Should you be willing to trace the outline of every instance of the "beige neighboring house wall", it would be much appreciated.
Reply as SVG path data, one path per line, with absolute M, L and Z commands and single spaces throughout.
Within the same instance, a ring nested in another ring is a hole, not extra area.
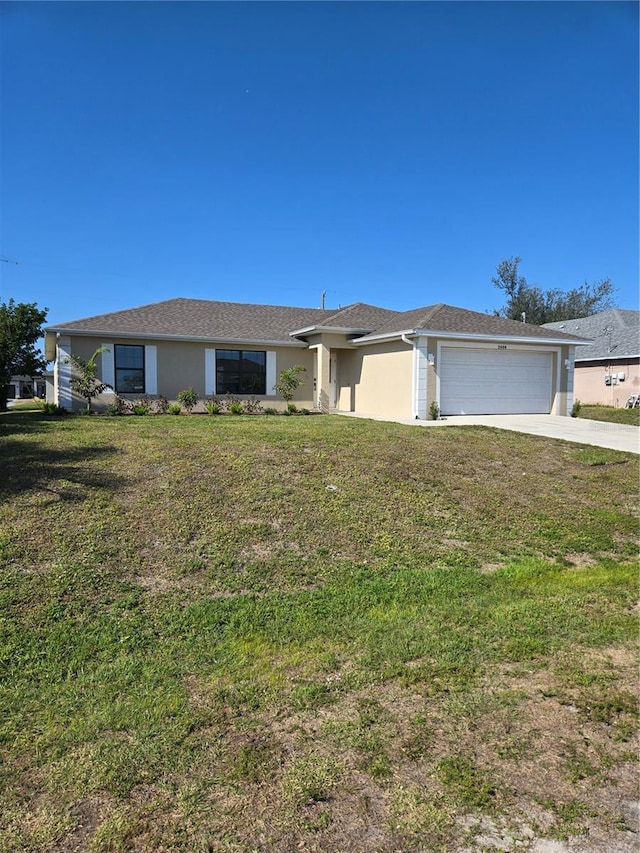
M 588 341 L 583 345 L 578 345 L 575 352 L 574 391 L 575 399 L 586 404 L 598 404 L 615 407 L 623 407 L 629 398 L 640 393 L 640 311 L 632 309 L 613 308 L 590 316 L 551 323 L 543 328 L 581 336 Z
M 603 362 L 593 365 L 576 363 L 575 372 L 575 398 L 585 404 L 624 407 L 627 400 L 630 396 L 640 394 L 640 360 L 636 358 L 610 362 Z
M 358 411 L 364 413 L 386 417 L 412 418 L 412 368 L 413 348 L 399 340 L 387 343 L 372 345 L 354 350 L 347 350 L 339 352 L 338 367 L 338 378 L 339 392 L 337 407 L 339 411 Z

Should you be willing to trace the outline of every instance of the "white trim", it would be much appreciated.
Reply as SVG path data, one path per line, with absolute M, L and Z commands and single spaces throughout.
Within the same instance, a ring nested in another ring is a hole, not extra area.
M 560 415 L 560 401 L 561 357 L 561 349 L 557 347 L 535 346 L 527 346 L 515 344 L 508 347 L 512 350 L 531 352 L 547 352 L 556 354 L 555 396 L 551 388 L 552 398 L 550 402 L 550 414 Z M 442 348 L 494 349 L 500 341 L 490 343 L 468 343 L 460 341 L 453 343 L 438 341 L 437 346 L 436 396 L 436 400 L 439 406 L 441 405 L 441 386 L 440 374 L 442 359 Z M 537 344 L 541 343 L 538 339 Z
M 145 393 L 155 395 L 158 393 L 157 368 L 157 347 L 154 345 L 145 345 Z
M 55 400 L 56 404 L 66 408 L 71 409 L 72 405 L 72 395 L 70 381 L 72 374 L 72 365 L 68 360 L 71 355 L 71 341 L 69 336 L 59 336 L 57 342 L 57 356 L 55 364 L 54 378 Z
M 101 381 L 109 385 L 111 389 L 115 392 L 115 367 L 113 347 L 104 342 L 101 346 L 105 349 L 101 354 Z
M 329 333 L 356 334 L 364 335 L 369 333 L 369 329 L 358 327 L 343 327 L 321 326 L 311 326 L 289 332 L 289 336 L 295 336 L 312 334 Z
M 106 336 L 120 340 L 136 341 L 137 339 L 146 340 L 179 341 L 185 341 L 197 343 L 215 343 L 262 347 L 269 346 L 301 348 L 308 348 L 307 344 L 302 341 L 246 339 L 240 338 L 207 337 L 186 335 L 176 335 L 156 333 L 122 332 L 113 332 L 104 330 L 78 330 L 71 328 L 57 328 L 51 327 L 45 331 L 72 336 L 99 337 Z
M 205 395 L 216 395 L 216 350 L 213 348 L 205 348 Z
M 266 351 L 266 382 L 265 391 L 266 395 L 272 395 L 276 392 L 274 387 L 277 380 L 276 373 L 276 351 Z
M 455 332 L 420 329 L 409 329 L 398 332 L 375 335 L 367 335 L 365 339 L 356 339 L 349 342 L 356 346 L 363 346 L 373 343 L 378 343 L 385 340 L 390 340 L 406 336 L 431 337 L 444 339 L 482 341 L 502 343 L 529 343 L 543 346 L 548 344 L 573 345 L 581 344 L 581 340 L 590 343 L 590 341 L 571 337 L 559 338 L 545 338 L 533 336 L 502 335 L 498 333 L 486 334 L 471 333 L 459 331 Z
M 566 398 L 566 414 L 571 415 L 574 403 L 575 361 L 575 347 L 569 347 L 569 350 L 566 369 L 568 373 L 567 377 Z
M 413 385 L 414 403 L 414 415 L 417 419 L 426 420 L 428 399 L 427 394 L 428 372 L 429 367 L 428 356 L 428 345 L 426 337 L 420 337 L 414 343 L 413 371 L 414 379 Z

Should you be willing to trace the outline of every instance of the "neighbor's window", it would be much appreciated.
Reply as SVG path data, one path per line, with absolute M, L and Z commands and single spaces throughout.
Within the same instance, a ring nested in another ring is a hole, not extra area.
M 117 393 L 145 393 L 144 346 L 132 345 L 115 345 L 114 349 L 115 369 L 115 389 Z
M 216 394 L 223 394 L 227 393 L 236 394 L 249 394 L 262 395 L 266 394 L 266 351 L 216 350 Z

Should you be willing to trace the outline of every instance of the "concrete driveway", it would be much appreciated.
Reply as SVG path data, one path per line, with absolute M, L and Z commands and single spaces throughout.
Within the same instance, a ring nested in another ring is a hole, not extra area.
M 437 421 L 428 421 L 404 419 L 393 419 L 350 413 L 339 413 L 351 416 L 362 417 L 378 420 L 392 420 L 401 424 L 433 428 L 452 426 L 479 425 L 537 435 L 633 453 L 640 454 L 640 428 L 633 426 L 575 418 L 550 415 L 483 415 L 447 416 Z

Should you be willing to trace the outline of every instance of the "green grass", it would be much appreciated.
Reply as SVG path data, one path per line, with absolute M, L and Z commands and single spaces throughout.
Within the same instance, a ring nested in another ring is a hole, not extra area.
M 376 851 L 453 850 L 469 842 L 470 820 L 500 820 L 516 837 L 523 815 L 540 834 L 559 835 L 623 831 L 606 795 L 615 777 L 620 799 L 633 797 L 637 703 L 634 697 L 638 535 L 637 456 L 471 426 L 432 431 L 335 417 L 302 418 L 58 418 L 18 411 L 0 416 L 0 786 L 0 850 L 286 850 L 315 843 L 321 849 L 361 849 L 364 827 L 374 828 Z
M 608 406 L 599 406 L 582 404 L 580 410 L 579 417 L 592 420 L 631 425 L 640 426 L 640 408 L 627 409 L 625 408 L 616 408 Z

